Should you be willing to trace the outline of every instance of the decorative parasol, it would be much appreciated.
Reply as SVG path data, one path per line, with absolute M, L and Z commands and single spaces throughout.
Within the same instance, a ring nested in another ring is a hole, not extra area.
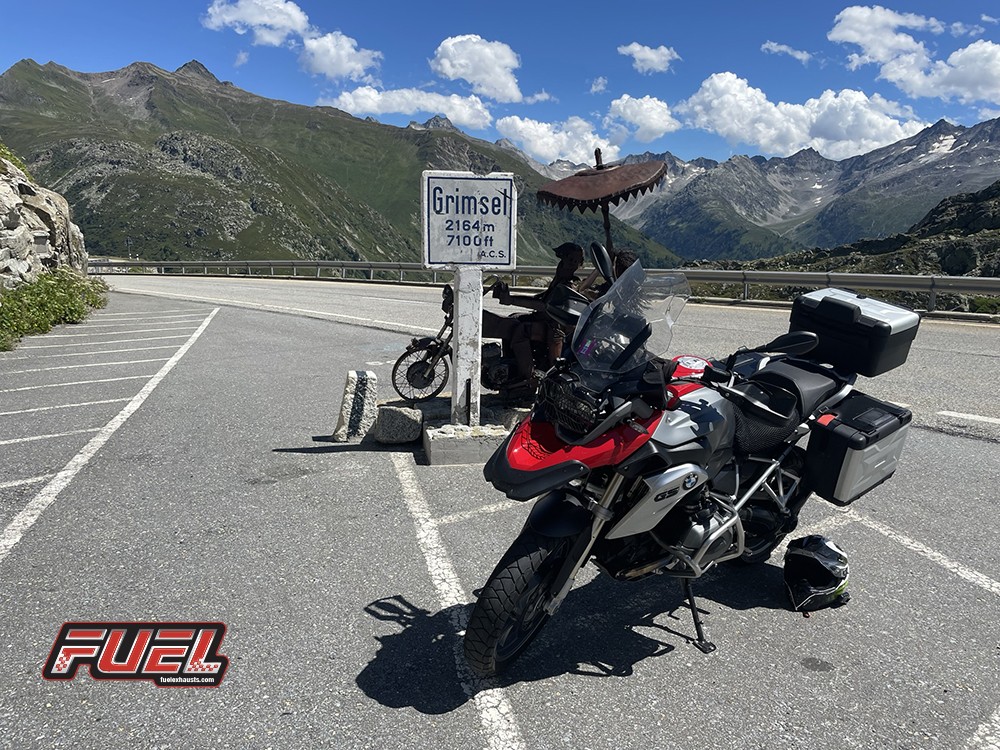
M 539 189 L 537 196 L 540 201 L 562 208 L 578 209 L 582 213 L 589 209 L 595 211 L 600 208 L 603 213 L 607 250 L 613 253 L 610 231 L 609 207 L 651 190 L 666 175 L 666 164 L 661 161 L 651 161 L 632 164 L 603 165 L 600 149 L 595 149 L 596 168 L 578 172 L 572 176 L 547 183 Z

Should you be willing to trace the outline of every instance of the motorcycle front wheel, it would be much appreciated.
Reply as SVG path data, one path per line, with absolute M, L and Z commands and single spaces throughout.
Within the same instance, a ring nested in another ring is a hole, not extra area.
M 492 573 L 482 591 L 470 617 L 464 638 L 464 651 L 466 659 L 473 671 L 481 677 L 491 677 L 498 674 L 523 652 L 537 635 L 550 616 L 545 608 L 557 592 L 553 590 L 555 579 L 571 548 L 572 538 L 549 537 L 526 529 L 520 534 Z
M 391 375 L 393 387 L 402 399 L 411 402 L 420 402 L 434 398 L 444 389 L 449 379 L 449 368 L 448 355 L 439 352 L 439 347 L 422 346 L 418 348 L 408 349 L 394 364 Z

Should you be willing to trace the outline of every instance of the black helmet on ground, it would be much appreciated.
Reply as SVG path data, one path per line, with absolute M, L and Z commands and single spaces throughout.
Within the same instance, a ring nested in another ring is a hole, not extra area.
M 839 547 L 822 535 L 810 535 L 790 541 L 784 557 L 784 580 L 794 611 L 811 611 L 830 606 L 838 606 L 848 602 L 850 595 L 845 591 L 848 583 L 849 569 L 847 557 Z

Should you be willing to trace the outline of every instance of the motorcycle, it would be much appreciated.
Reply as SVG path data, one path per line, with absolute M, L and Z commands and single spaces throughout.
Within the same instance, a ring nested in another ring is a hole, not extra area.
M 536 500 L 523 528 L 479 592 L 464 635 L 464 654 L 471 668 L 483 678 L 499 674 L 525 650 L 568 595 L 581 568 L 592 559 L 601 573 L 629 582 L 659 573 L 680 579 L 693 618 L 695 647 L 708 654 L 716 647 L 706 636 L 690 583 L 727 560 L 761 564 L 796 526 L 801 508 L 814 492 L 830 502 L 847 505 L 892 476 L 912 417 L 907 410 L 854 390 L 857 374 L 875 376 L 904 362 L 918 322 L 917 314 L 842 290 L 822 290 L 799 297 L 793 307 L 790 331 L 761 346 L 739 350 L 722 360 L 686 355 L 665 359 L 673 326 L 690 292 L 683 274 L 649 274 L 636 262 L 581 314 L 568 351 L 542 379 L 531 414 L 513 430 L 483 468 L 486 480 L 513 500 Z
M 445 318 L 441 328 L 435 336 L 414 338 L 394 364 L 391 375 L 392 387 L 402 399 L 411 403 L 427 401 L 439 395 L 449 382 L 452 347 L 454 308 L 454 293 L 451 286 L 445 285 L 442 290 L 442 308 Z M 480 380 L 483 387 L 499 393 L 502 398 L 509 401 L 530 400 L 535 393 L 521 383 L 522 379 L 508 342 L 483 342 L 481 350 Z M 590 300 L 566 285 L 556 286 L 545 309 L 551 324 L 560 324 L 571 330 Z M 548 369 L 549 352 L 543 341 L 531 341 L 532 357 L 535 369 L 541 371 Z M 484 295 L 492 292 L 503 284 L 496 276 L 492 283 L 484 288 Z M 527 317 L 524 312 L 511 317 Z

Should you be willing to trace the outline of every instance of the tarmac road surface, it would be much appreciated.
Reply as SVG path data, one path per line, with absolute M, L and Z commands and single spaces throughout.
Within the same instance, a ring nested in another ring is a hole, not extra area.
M 874 395 L 910 405 L 915 418 L 898 475 L 845 510 L 815 498 L 806 505 L 799 533 L 821 530 L 846 550 L 851 560 L 851 604 L 806 618 L 788 611 L 779 558 L 757 567 L 720 566 L 694 585 L 716 653 L 704 656 L 690 644 L 694 631 L 677 582 L 657 577 L 632 584 L 617 583 L 587 570 L 539 639 L 499 683 L 472 679 L 460 657 L 460 635 L 474 594 L 520 527 L 528 507 L 507 500 L 483 481 L 480 466 L 428 466 L 418 449 L 331 444 L 347 370 L 374 369 L 385 391 L 392 363 L 413 334 L 436 331 L 442 318 L 436 289 L 347 283 L 114 276 L 110 305 L 85 323 L 26 340 L 0 363 L 0 747 L 218 748 L 693 748 L 995 748 L 1000 746 L 1000 554 L 996 542 L 1000 453 L 996 327 L 924 320 L 906 365 L 858 387 Z M 223 622 L 228 671 L 218 689 L 159 688 L 147 681 L 97 681 L 82 669 L 73 680 L 44 680 L 41 672 L 60 627 L 66 621 Z M 691 305 L 675 332 L 673 351 L 721 356 L 740 344 L 757 345 L 787 328 L 787 311 Z

